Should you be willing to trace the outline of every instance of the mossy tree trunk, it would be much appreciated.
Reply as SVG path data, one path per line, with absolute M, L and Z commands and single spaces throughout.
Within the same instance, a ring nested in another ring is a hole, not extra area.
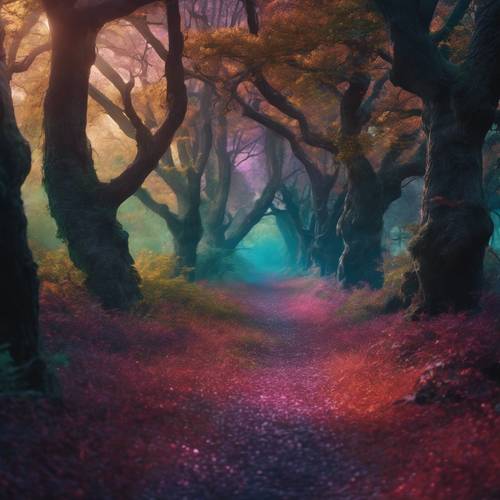
M 59 235 L 67 243 L 70 256 L 75 265 L 84 272 L 88 289 L 108 308 L 128 309 L 141 298 L 139 279 L 128 245 L 128 236 L 117 220 L 117 211 L 120 205 L 137 191 L 169 146 L 175 132 L 184 118 L 187 102 L 182 64 L 183 36 L 181 32 L 178 2 L 168 2 L 166 7 L 171 49 L 167 64 L 169 113 L 164 122 L 153 135 L 144 125 L 133 109 L 131 96 L 133 81 L 126 85 L 121 95 L 125 112 L 136 131 L 137 154 L 134 160 L 124 172 L 109 183 L 100 183 L 94 167 L 91 147 L 86 134 L 90 70 L 95 61 L 95 46 L 97 34 L 105 22 L 129 13 L 147 2 L 127 2 L 127 5 L 103 3 L 86 9 L 52 0 L 44 0 L 51 28 L 52 44 L 51 72 L 44 108 L 45 149 L 44 164 L 44 183 L 48 196 L 51 213 L 56 221 Z
M 410 245 L 410 251 L 413 258 L 414 274 L 410 281 L 417 286 L 407 287 L 413 294 L 413 312 L 434 314 L 450 310 L 469 310 L 478 306 L 482 289 L 484 253 L 492 232 L 492 225 L 485 201 L 482 176 L 482 150 L 485 137 L 494 120 L 500 94 L 500 35 L 500 2 L 496 0 L 481 0 L 476 2 L 474 30 L 465 62 L 459 68 L 446 59 L 438 44 L 460 21 L 471 2 L 459 1 L 443 29 L 436 33 L 429 32 L 438 2 L 407 1 L 403 7 L 391 0 L 376 0 L 390 28 L 393 47 L 392 73 L 391 78 L 394 84 L 420 97 L 424 106 L 423 121 L 428 140 L 426 169 L 422 213 L 420 229 Z
M 31 154 L 29 146 L 18 129 L 15 116 L 10 85 L 10 73 L 7 67 L 5 53 L 3 48 L 4 32 L 0 25 L 0 235 L 0 261 L 2 269 L 0 284 L 0 345 L 7 345 L 11 356 L 16 365 L 23 367 L 23 381 L 29 389 L 43 390 L 47 388 L 46 367 L 40 356 L 39 323 L 39 285 L 35 264 L 27 240 L 27 223 L 21 196 L 21 187 L 31 168 Z

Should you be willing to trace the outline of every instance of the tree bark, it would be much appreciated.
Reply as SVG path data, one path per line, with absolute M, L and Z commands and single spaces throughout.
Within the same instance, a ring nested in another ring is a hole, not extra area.
M 200 212 L 201 171 L 190 170 L 187 174 L 188 175 L 189 197 L 189 208 L 183 213 L 178 215 L 171 212 L 166 204 L 159 203 L 153 199 L 147 190 L 141 188 L 136 194 L 137 197 L 145 206 L 158 215 L 164 220 L 170 233 L 173 237 L 176 260 L 175 276 L 183 275 L 190 281 L 194 281 L 196 274 L 197 252 L 199 243 L 203 234 L 203 230 Z
M 47 390 L 47 373 L 45 365 L 40 356 L 38 312 L 39 308 L 38 298 L 39 288 L 36 267 L 27 240 L 27 223 L 21 196 L 21 187 L 31 168 L 31 154 L 29 146 L 20 133 L 16 122 L 10 87 L 10 73 L 7 67 L 3 44 L 4 32 L 0 25 L 0 235 L 0 261 L 2 269 L 2 278 L 0 282 L 0 291 L 2 298 L 0 302 L 0 345 L 7 345 L 11 356 L 15 364 L 22 367 L 23 381 L 29 389 L 40 390 Z
M 365 74 L 354 74 L 341 101 L 341 140 L 344 151 L 344 162 L 346 166 L 348 181 L 348 187 L 342 215 L 339 220 L 338 230 L 344 240 L 344 248 L 340 261 L 337 275 L 340 283 L 347 288 L 366 284 L 375 289 L 383 287 L 382 254 L 381 242 L 383 226 L 383 213 L 381 184 L 373 167 L 363 152 L 363 147 L 360 143 L 359 136 L 363 127 L 369 119 L 371 111 L 362 107 L 370 85 L 370 77 Z
M 426 106 L 426 129 L 428 133 L 429 162 L 425 178 L 421 224 L 419 231 L 410 244 L 410 252 L 414 260 L 419 286 L 414 301 L 415 311 L 433 314 L 449 309 L 460 310 L 472 309 L 477 306 L 482 288 L 483 262 L 485 250 L 494 228 L 484 201 L 482 178 L 482 138 L 474 136 L 466 123 L 458 123 L 447 97 L 440 103 L 434 102 Z
M 404 8 L 389 0 L 376 0 L 391 28 L 394 53 L 393 69 L 391 78 L 394 83 L 421 97 L 424 105 L 423 122 L 428 139 L 427 160 L 421 222 L 419 231 L 410 245 L 417 285 L 412 304 L 413 312 L 434 314 L 451 310 L 467 310 L 476 308 L 479 303 L 483 277 L 483 257 L 493 228 L 485 202 L 482 178 L 482 152 L 485 136 L 494 120 L 500 94 L 500 40 L 498 28 L 500 24 L 500 2 L 496 0 L 481 0 L 476 3 L 475 27 L 466 61 L 460 68 L 446 60 L 434 42 L 429 29 L 437 2 L 430 2 L 427 7 L 416 0 L 410 0 Z
M 81 23 L 76 19 L 51 15 L 49 10 L 52 40 L 52 51 L 51 74 L 44 109 L 45 146 L 44 169 L 44 185 L 48 195 L 50 211 L 57 223 L 59 236 L 67 243 L 70 256 L 75 265 L 85 273 L 87 286 L 90 292 L 99 298 L 105 308 L 126 309 L 141 298 L 138 274 L 128 247 L 128 235 L 117 221 L 117 208 L 106 203 L 101 196 L 101 186 L 94 168 L 91 149 L 86 133 L 86 124 L 90 69 L 94 62 L 97 30 Z
M 340 259 L 344 249 L 344 242 L 338 230 L 338 224 L 343 212 L 343 208 L 345 204 L 346 194 L 347 194 L 345 190 L 339 194 L 338 194 L 329 213 L 328 225 L 326 226 L 325 235 L 326 240 L 324 244 L 324 253 L 322 275 L 325 276 L 334 276 L 337 274 L 340 263 Z
M 357 156 L 349 160 L 348 173 L 348 190 L 345 201 L 343 212 L 338 224 L 339 230 L 344 242 L 344 249 L 339 263 L 338 274 L 338 280 L 346 288 L 366 284 L 375 289 L 382 288 L 384 279 L 382 265 L 382 248 L 381 244 L 383 225 L 382 191 L 380 182 L 369 161 L 363 156 Z
M 199 209 L 199 208 L 192 208 L 186 213 L 182 219 L 182 224 L 177 232 L 173 233 L 175 250 L 177 258 L 176 274 L 183 274 L 190 281 L 194 281 L 196 274 L 197 252 L 198 246 L 202 236 L 203 232 L 202 224 Z
M 184 44 L 178 0 L 165 1 L 169 46 L 169 50 L 165 65 L 167 88 L 166 95 L 168 114 L 154 133 L 144 123 L 134 108 L 132 94 L 134 79 L 126 83 L 108 64 L 104 69 L 120 92 L 124 107 L 123 111 L 135 131 L 137 154 L 129 166 L 118 176 L 108 183 L 99 182 L 93 163 L 91 148 L 86 133 L 90 70 L 95 61 L 95 43 L 97 34 L 105 22 L 131 13 L 140 6 L 147 4 L 148 0 L 129 0 L 125 2 L 106 1 L 85 5 L 48 0 L 44 2 L 51 27 L 52 43 L 51 73 L 46 97 L 44 122 L 45 134 L 44 182 L 49 198 L 49 207 L 57 223 L 59 235 L 67 242 L 71 259 L 85 274 L 88 288 L 108 308 L 127 309 L 141 298 L 138 275 L 128 248 L 128 236 L 115 217 L 119 206 L 136 192 L 167 151 L 176 132 L 184 120 L 187 107 L 187 97 L 182 60 Z

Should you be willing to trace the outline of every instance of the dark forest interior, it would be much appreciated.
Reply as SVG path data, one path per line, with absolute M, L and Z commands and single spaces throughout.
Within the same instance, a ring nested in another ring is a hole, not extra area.
M 0 0 L 0 499 L 284 499 L 377 498 L 478 500 L 500 497 L 500 0 Z

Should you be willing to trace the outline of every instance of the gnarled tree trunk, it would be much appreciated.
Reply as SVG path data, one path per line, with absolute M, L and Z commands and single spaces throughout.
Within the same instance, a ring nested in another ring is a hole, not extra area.
M 381 241 L 383 226 L 383 209 L 381 184 L 371 164 L 363 153 L 363 148 L 359 140 L 359 134 L 370 116 L 371 110 L 364 109 L 363 102 L 370 86 L 370 77 L 364 74 L 357 74 L 352 77 L 341 103 L 341 122 L 342 138 L 348 181 L 348 188 L 343 211 L 338 224 L 338 229 L 344 241 L 344 248 L 340 261 L 337 275 L 340 283 L 346 288 L 367 284 L 373 288 L 381 288 L 383 284 L 382 257 Z
M 441 103 L 435 102 L 426 107 L 426 129 L 428 133 L 429 162 L 425 178 L 421 226 L 417 234 L 410 244 L 410 252 L 415 262 L 415 268 L 419 286 L 414 300 L 416 308 L 432 314 L 445 310 L 449 307 L 458 310 L 471 309 L 477 305 L 482 288 L 483 262 L 485 250 L 492 233 L 493 227 L 484 199 L 482 179 L 482 154 L 483 138 L 471 130 L 471 124 L 457 122 L 455 114 L 450 105 L 451 101 L 445 98 Z
M 0 302 L 0 345 L 7 345 L 13 361 L 18 365 L 23 366 L 23 381 L 29 389 L 43 390 L 47 388 L 46 366 L 40 357 L 38 315 L 39 310 L 38 301 L 39 285 L 35 265 L 27 240 L 27 223 L 21 196 L 21 187 L 31 167 L 31 150 L 17 127 L 10 88 L 10 75 L 6 65 L 3 43 L 4 33 L 0 25 L 0 235 L 0 262 L 1 268 L 0 291 L 2 298 Z
M 108 183 L 100 183 L 94 168 L 91 149 L 86 133 L 90 70 L 95 60 L 95 43 L 97 34 L 106 22 L 132 13 L 137 7 L 147 4 L 149 0 L 131 0 L 127 2 L 101 2 L 82 5 L 51 0 L 44 0 L 51 28 L 52 42 L 52 60 L 49 87 L 45 100 L 45 137 L 44 182 L 49 198 L 49 206 L 58 226 L 59 234 L 67 243 L 72 260 L 86 275 L 87 286 L 100 300 L 105 307 L 127 309 L 141 297 L 138 274 L 128 248 L 128 235 L 117 221 L 116 214 L 120 205 L 135 194 L 169 148 L 176 132 L 184 120 L 187 107 L 187 97 L 182 60 L 184 43 L 178 0 L 165 1 L 169 46 L 165 67 L 167 86 L 167 117 L 153 133 L 137 114 L 132 101 L 133 78 L 125 84 L 121 79 L 118 85 L 124 108 L 121 112 L 126 115 L 135 132 L 137 152 L 133 161 L 121 174 Z M 109 65 L 105 70 L 117 73 Z
M 312 193 L 314 213 L 314 227 L 309 251 L 312 262 L 319 270 L 321 276 L 328 276 L 335 275 L 338 269 L 339 261 L 344 245 L 340 237 L 337 232 L 337 225 L 342 211 L 341 209 L 345 195 L 340 195 L 330 208 L 331 191 L 336 180 L 336 175 L 335 179 L 312 188 Z
M 428 139 L 427 161 L 421 223 L 419 232 L 409 246 L 414 263 L 414 273 L 410 281 L 416 284 L 408 290 L 417 290 L 413 297 L 414 313 L 438 313 L 450 310 L 474 309 L 479 303 L 483 274 L 483 256 L 493 229 L 486 206 L 482 182 L 482 149 L 485 137 L 493 122 L 500 95 L 500 38 L 498 28 L 500 24 L 500 2 L 496 0 L 480 0 L 476 2 L 475 27 L 466 61 L 460 68 L 446 60 L 436 44 L 459 23 L 470 2 L 459 2 L 443 29 L 431 35 L 430 28 L 437 2 L 428 3 L 410 0 L 403 6 L 389 0 L 376 0 L 390 26 L 394 51 L 392 78 L 393 83 L 421 97 L 424 105 L 424 124 Z
M 344 242 L 344 249 L 339 263 L 338 274 L 339 282 L 347 288 L 364 284 L 376 289 L 382 287 L 384 279 L 382 267 L 382 248 L 381 244 L 384 212 L 382 202 L 382 192 L 379 180 L 371 165 L 363 155 L 349 160 L 348 175 L 348 189 L 342 214 L 338 226 Z
M 95 59 L 95 44 L 97 29 L 79 22 L 75 17 L 58 16 L 49 12 L 52 40 L 52 52 L 51 75 L 44 108 L 45 146 L 44 169 L 44 184 L 48 195 L 50 211 L 57 223 L 59 236 L 67 243 L 70 256 L 75 265 L 85 273 L 87 288 L 108 308 L 127 309 L 141 297 L 138 274 L 128 247 L 128 236 L 116 219 L 117 207 L 107 204 L 100 194 L 101 185 L 94 169 L 91 148 L 86 136 L 86 125 L 89 75 Z

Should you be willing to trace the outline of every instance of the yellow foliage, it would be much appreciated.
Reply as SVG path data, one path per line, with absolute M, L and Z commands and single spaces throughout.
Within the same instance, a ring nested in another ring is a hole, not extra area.
M 57 286 L 66 288 L 67 286 L 82 287 L 85 279 L 83 273 L 76 268 L 70 259 L 68 253 L 67 248 L 64 246 L 58 249 L 49 251 L 42 251 L 35 248 L 33 253 L 38 265 L 38 273 L 40 281 L 52 284 Z
M 142 290 L 146 304 L 157 308 L 163 304 L 178 306 L 191 313 L 219 317 L 233 317 L 240 314 L 238 308 L 234 305 L 220 300 L 217 294 L 196 284 L 188 282 L 183 276 L 173 277 L 176 264 L 175 256 L 169 255 L 161 255 L 150 252 L 142 252 L 136 260 L 136 266 L 142 279 Z
M 146 309 L 168 307 L 174 307 L 184 313 L 221 318 L 232 318 L 239 317 L 241 313 L 236 305 L 220 298 L 216 291 L 206 289 L 196 284 L 187 282 L 183 277 L 174 277 L 175 263 L 175 255 L 162 255 L 145 251 L 140 254 L 136 260 L 136 266 L 142 279 L 141 285 L 144 298 L 143 304 L 138 307 L 136 312 L 140 314 Z M 38 270 L 39 278 L 45 288 L 50 289 L 52 293 L 64 295 L 84 293 L 84 286 L 85 276 L 74 266 L 69 257 L 66 247 L 62 247 L 56 250 L 47 251 L 34 248 L 35 259 L 38 263 Z
M 187 53 L 198 65 L 209 72 L 214 66 L 214 60 L 227 59 L 245 67 L 256 66 L 269 67 L 275 65 L 282 67 L 297 65 L 316 71 L 323 71 L 332 75 L 340 66 L 345 70 L 347 65 L 356 59 L 357 65 L 356 70 L 360 70 L 360 59 L 365 62 L 386 39 L 381 19 L 369 9 L 366 0 L 346 0 L 339 2 L 304 0 L 288 2 L 284 5 L 280 2 L 275 2 L 264 11 L 262 27 L 259 37 L 252 36 L 244 28 L 226 28 L 196 33 L 189 37 L 187 44 Z

